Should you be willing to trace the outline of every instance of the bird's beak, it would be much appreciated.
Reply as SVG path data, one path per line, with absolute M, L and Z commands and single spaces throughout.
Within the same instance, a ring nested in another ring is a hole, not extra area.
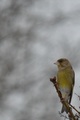
M 59 65 L 59 63 L 57 62 L 53 63 L 56 65 Z

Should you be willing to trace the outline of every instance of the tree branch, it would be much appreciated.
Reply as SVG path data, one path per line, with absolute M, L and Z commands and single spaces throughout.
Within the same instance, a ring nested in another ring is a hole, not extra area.
M 54 85 L 55 87 L 61 102 L 66 108 L 68 112 L 69 119 L 72 120 L 76 120 L 76 119 L 69 105 L 64 99 L 63 97 L 62 99 L 62 95 L 60 91 L 59 90 L 58 85 L 56 79 L 56 77 L 52 78 L 50 78 L 50 80 Z

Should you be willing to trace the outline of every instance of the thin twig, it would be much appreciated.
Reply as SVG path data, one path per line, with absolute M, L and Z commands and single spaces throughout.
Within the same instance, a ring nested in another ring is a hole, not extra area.
M 80 115 L 80 113 L 75 107 L 70 104 L 69 105 Z
M 79 99 L 80 101 L 80 96 L 79 95 L 75 93 Z

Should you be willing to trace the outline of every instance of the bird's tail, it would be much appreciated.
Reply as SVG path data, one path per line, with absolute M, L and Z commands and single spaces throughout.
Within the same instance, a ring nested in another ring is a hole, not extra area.
M 63 105 L 61 111 L 62 114 L 65 110 L 66 113 L 68 113 L 68 112 L 65 106 Z

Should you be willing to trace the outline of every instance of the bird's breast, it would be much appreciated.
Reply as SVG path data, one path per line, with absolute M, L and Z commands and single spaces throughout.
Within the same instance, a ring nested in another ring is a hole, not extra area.
M 70 75 L 69 71 L 64 70 L 62 71 L 58 71 L 57 77 L 57 81 L 59 86 L 59 88 L 71 88 L 72 84 L 71 83 L 71 73 Z

